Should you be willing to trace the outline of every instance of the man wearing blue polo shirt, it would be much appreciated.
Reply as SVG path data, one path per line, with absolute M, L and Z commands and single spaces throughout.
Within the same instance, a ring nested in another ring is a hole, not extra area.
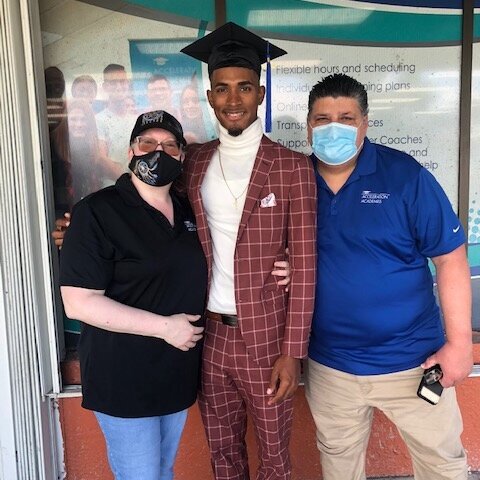
M 310 342 L 306 381 L 307 398 L 316 424 L 324 480 L 365 480 L 365 455 L 374 407 L 383 411 L 396 425 L 412 456 L 416 480 L 467 479 L 466 456 L 460 440 L 462 423 L 454 388 L 445 388 L 437 405 L 432 405 L 416 395 L 424 369 L 439 363 L 443 372 L 442 387 L 452 387 L 469 375 L 472 365 L 470 274 L 466 257 L 464 232 L 444 192 L 431 174 L 406 153 L 371 143 L 366 136 L 368 121 L 367 95 L 363 85 L 347 75 L 331 75 L 315 85 L 309 96 L 308 133 L 312 147 L 318 187 L 318 274 L 315 311 Z M 434 263 L 445 326 L 444 331 L 433 291 L 433 283 L 428 264 L 428 257 Z

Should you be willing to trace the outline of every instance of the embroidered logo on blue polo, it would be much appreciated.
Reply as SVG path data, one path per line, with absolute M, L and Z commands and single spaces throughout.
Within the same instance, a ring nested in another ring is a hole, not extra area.
M 184 221 L 185 228 L 186 226 L 187 231 L 192 232 L 196 232 L 197 230 L 196 224 L 191 221 L 187 220 Z
M 390 196 L 390 193 L 377 193 L 370 191 L 362 191 L 361 196 L 361 203 L 372 204 L 382 204 L 384 200 L 388 200 Z
M 453 231 L 453 233 L 457 233 L 460 229 L 460 225 L 456 226 L 458 227 L 452 229 Z

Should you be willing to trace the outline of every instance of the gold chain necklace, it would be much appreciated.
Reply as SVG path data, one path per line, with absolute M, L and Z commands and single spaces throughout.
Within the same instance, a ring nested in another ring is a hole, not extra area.
M 247 184 L 241 193 L 237 196 L 235 196 L 230 187 L 227 181 L 225 176 L 221 158 L 220 150 L 216 150 L 218 151 L 219 162 L 223 179 L 225 184 L 227 188 L 234 200 L 235 209 L 237 209 L 237 201 L 245 194 L 249 184 L 249 182 L 247 182 Z

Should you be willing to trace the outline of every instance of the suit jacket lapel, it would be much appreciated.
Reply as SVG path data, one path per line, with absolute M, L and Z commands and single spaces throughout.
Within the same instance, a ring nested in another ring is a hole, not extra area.
M 191 181 L 194 187 L 195 197 L 195 201 L 201 201 L 201 193 L 200 189 L 203 182 L 209 165 L 212 157 L 218 146 L 219 142 L 218 140 L 215 140 L 206 145 L 207 148 L 203 149 L 200 155 L 194 157 L 195 165 L 192 170 L 195 172 L 194 177 Z
M 260 199 L 260 193 L 265 184 L 274 161 L 274 157 L 270 147 L 272 142 L 267 137 L 263 136 L 257 154 L 252 172 L 240 223 L 237 236 L 237 244 L 245 228 L 249 218 L 255 206 Z
M 197 225 L 197 232 L 201 242 L 209 267 L 209 278 L 211 273 L 212 255 L 213 255 L 210 235 L 206 213 L 203 205 L 201 193 L 201 187 L 203 182 L 212 157 L 220 141 L 216 140 L 204 145 L 198 154 L 194 154 L 191 160 L 194 164 L 189 168 L 190 176 L 190 186 L 189 191 L 191 204 L 195 214 Z

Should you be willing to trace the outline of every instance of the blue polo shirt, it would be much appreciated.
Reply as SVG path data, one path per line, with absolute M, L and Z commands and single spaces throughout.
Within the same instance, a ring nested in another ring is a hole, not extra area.
M 315 309 L 309 351 L 309 358 L 332 368 L 357 375 L 367 375 L 389 373 L 416 367 L 444 344 L 444 335 L 438 307 L 433 292 L 433 281 L 428 264 L 428 257 L 434 257 L 451 252 L 465 242 L 465 235 L 446 195 L 434 177 L 413 158 L 405 153 L 371 143 L 366 138 L 356 166 L 345 185 L 334 195 L 316 169 L 318 191 L 317 280 Z M 312 156 L 314 163 L 319 160 Z

